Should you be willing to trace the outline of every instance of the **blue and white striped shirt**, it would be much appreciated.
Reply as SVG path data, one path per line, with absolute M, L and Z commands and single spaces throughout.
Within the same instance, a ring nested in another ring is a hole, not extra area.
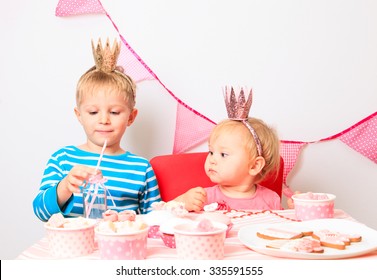
M 100 167 L 103 177 L 108 180 L 105 184 L 107 191 L 107 204 L 109 209 L 113 209 L 118 211 L 127 210 L 133 210 L 140 214 L 148 213 L 151 209 L 151 203 L 161 201 L 157 181 L 154 172 L 148 160 L 142 157 L 127 152 L 120 155 L 103 155 Z M 65 216 L 70 217 L 83 216 L 83 198 L 82 193 L 75 194 L 67 201 L 65 206 L 61 210 L 57 202 L 57 187 L 59 183 L 69 172 L 74 165 L 83 165 L 96 167 L 99 158 L 99 154 L 85 151 L 73 146 L 67 146 L 57 151 L 52 155 L 47 163 L 41 182 L 40 189 L 33 202 L 33 206 L 34 212 L 39 219 L 46 222 L 53 214 L 61 212 Z

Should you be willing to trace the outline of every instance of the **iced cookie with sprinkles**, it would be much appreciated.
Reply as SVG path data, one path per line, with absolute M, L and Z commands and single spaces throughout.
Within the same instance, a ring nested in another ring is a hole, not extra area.
M 280 249 L 281 250 L 297 252 L 310 253 L 323 253 L 324 249 L 321 245 L 320 241 L 312 238 L 310 237 L 303 237 L 305 238 L 292 239 L 288 240 L 280 239 L 273 240 L 267 243 L 266 246 L 268 248 Z
M 356 234 L 346 234 L 334 231 L 331 231 L 327 229 L 322 229 L 324 230 L 318 230 L 313 232 L 313 238 L 319 240 L 321 243 L 321 245 L 327 247 L 342 250 L 346 249 L 346 245 L 347 246 L 354 242 L 359 242 L 363 239 L 360 235 Z

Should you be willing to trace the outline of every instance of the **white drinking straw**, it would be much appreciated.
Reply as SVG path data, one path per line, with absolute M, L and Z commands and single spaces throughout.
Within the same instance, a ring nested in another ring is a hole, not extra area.
M 103 146 L 98 162 L 95 170 L 97 171 L 99 168 L 103 155 L 107 145 L 107 139 L 106 139 Z

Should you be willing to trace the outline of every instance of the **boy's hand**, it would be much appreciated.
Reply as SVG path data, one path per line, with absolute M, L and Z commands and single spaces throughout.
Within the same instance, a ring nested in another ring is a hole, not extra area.
M 82 186 L 86 180 L 87 182 L 89 178 L 90 177 L 96 175 L 97 173 L 94 168 L 81 165 L 78 165 L 73 167 L 66 177 L 63 179 L 61 183 L 64 181 L 66 189 L 70 191 L 72 193 L 80 193 L 80 186 Z
M 186 210 L 190 211 L 194 211 L 197 212 L 202 210 L 204 205 L 205 205 L 207 199 L 205 190 L 201 187 L 197 187 L 190 189 L 185 193 L 173 200 L 180 202 L 184 202 Z
M 72 168 L 68 174 L 59 184 L 57 189 L 58 203 L 60 206 L 64 205 L 69 198 L 70 198 L 73 193 L 80 193 L 80 188 L 89 178 L 101 172 L 98 169 L 96 172 L 95 168 L 90 167 L 81 165 L 77 165 Z

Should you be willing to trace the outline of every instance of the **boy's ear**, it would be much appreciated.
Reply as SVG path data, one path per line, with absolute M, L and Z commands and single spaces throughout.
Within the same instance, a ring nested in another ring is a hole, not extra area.
M 82 123 L 81 118 L 81 114 L 77 107 L 75 107 L 74 110 L 75 114 L 77 118 L 80 123 L 81 125 Z
M 127 125 L 130 126 L 134 121 L 135 120 L 138 113 L 138 110 L 134 108 L 130 114 L 129 116 L 128 123 Z
M 265 165 L 265 159 L 263 157 L 259 156 L 258 155 L 251 166 L 250 165 L 249 173 L 250 175 L 255 176 L 259 174 L 264 167 Z

